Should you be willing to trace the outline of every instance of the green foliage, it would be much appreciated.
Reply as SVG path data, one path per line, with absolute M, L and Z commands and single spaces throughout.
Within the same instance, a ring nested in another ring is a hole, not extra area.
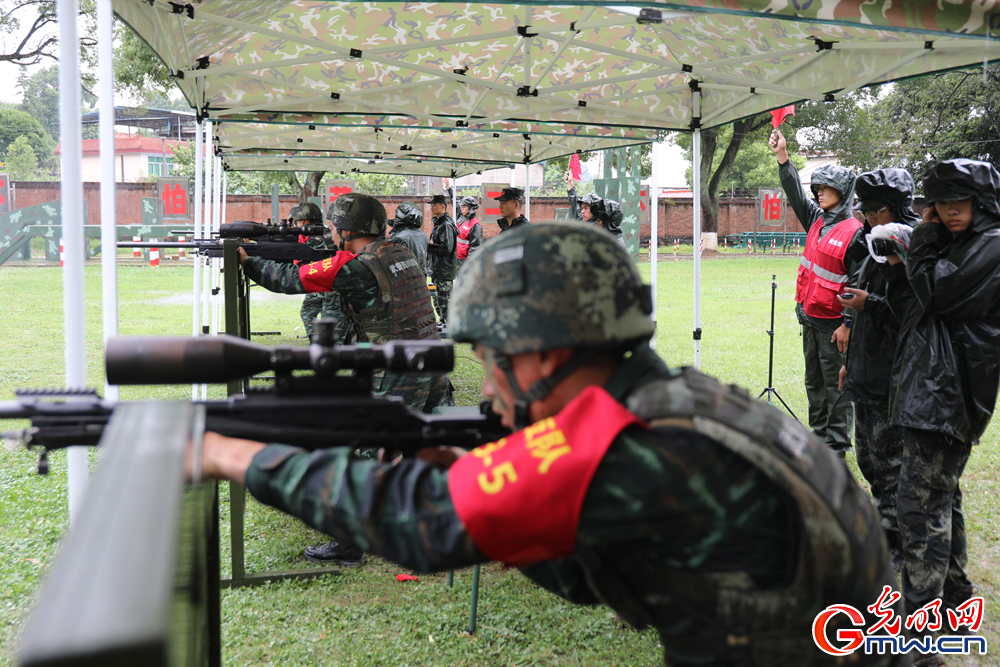
M 390 196 L 402 193 L 409 184 L 407 177 L 393 174 L 371 174 L 355 174 L 355 191 L 361 193 L 376 196 Z
M 19 108 L 39 121 L 43 128 L 53 137 L 59 137 L 59 65 L 55 64 L 30 74 L 23 68 L 16 85 L 23 95 Z M 85 110 L 94 107 L 98 98 L 87 89 L 93 86 L 93 77 L 85 77 L 81 93 L 81 100 Z
M 116 47 L 114 53 L 115 90 L 138 99 L 145 99 L 157 95 L 168 97 L 173 85 L 166 67 L 156 54 L 124 23 L 116 21 L 114 30 Z
M 987 67 L 985 81 L 982 68 L 956 71 L 904 81 L 878 88 L 861 90 L 833 104 L 810 102 L 802 105 L 802 113 L 795 123 L 804 129 L 805 146 L 812 150 L 832 152 L 846 165 L 860 172 L 889 167 L 903 167 L 909 169 L 918 184 L 931 165 L 943 160 L 964 157 L 1000 164 L 1000 65 Z
M 776 158 L 767 143 L 771 131 L 770 124 L 746 136 L 726 177 L 721 180 L 719 191 L 723 196 L 728 192 L 732 193 L 740 190 L 754 192 L 759 188 L 780 187 Z M 795 132 L 789 127 L 790 123 L 786 121 L 782 126 L 783 133 L 788 141 L 790 156 L 793 164 L 798 170 L 805 166 L 805 158 L 795 153 L 797 143 L 794 138 Z M 689 133 L 672 135 L 674 143 L 684 149 L 686 159 L 690 161 L 692 155 L 693 135 Z M 728 146 L 733 137 L 733 125 L 726 125 L 718 130 L 719 146 Z M 713 160 L 711 172 L 713 175 L 719 167 L 724 151 L 716 151 Z M 689 167 L 684 175 L 688 184 L 692 188 L 693 178 L 693 168 Z
M 32 147 L 25 136 L 20 136 L 8 146 L 4 159 L 4 168 L 9 174 L 10 179 L 22 181 L 35 180 L 38 172 L 38 160 Z
M 0 149 L 5 154 L 12 143 L 20 137 L 24 137 L 33 150 L 40 164 L 47 165 L 54 155 L 55 142 L 37 119 L 32 115 L 18 109 L 14 104 L 0 104 Z

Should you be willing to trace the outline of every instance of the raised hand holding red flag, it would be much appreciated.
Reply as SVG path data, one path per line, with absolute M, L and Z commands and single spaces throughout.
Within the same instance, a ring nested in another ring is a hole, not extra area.
M 772 119 L 772 125 L 773 129 L 777 129 L 784 121 L 787 116 L 795 116 L 795 105 L 791 105 L 781 109 L 771 111 Z
M 573 180 L 580 181 L 582 178 L 582 169 L 581 164 L 579 158 L 577 154 L 572 154 L 570 162 L 570 173 Z

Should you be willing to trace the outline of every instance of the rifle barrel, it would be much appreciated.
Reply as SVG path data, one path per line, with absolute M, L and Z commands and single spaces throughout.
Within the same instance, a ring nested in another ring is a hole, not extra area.
M 179 384 L 220 383 L 247 377 L 274 368 L 273 349 L 232 336 L 213 337 L 113 337 L 108 340 L 106 350 L 106 366 L 108 383 L 117 385 L 146 384 Z M 292 355 L 297 364 L 295 368 L 310 368 L 307 348 Z

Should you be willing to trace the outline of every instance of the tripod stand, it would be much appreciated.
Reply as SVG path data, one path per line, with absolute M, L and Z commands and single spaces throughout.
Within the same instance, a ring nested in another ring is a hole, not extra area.
M 766 394 L 768 403 L 773 405 L 773 398 L 777 398 L 792 417 L 799 421 L 797 417 L 773 386 L 773 368 L 774 346 L 774 321 L 775 311 L 776 275 L 772 273 L 772 291 L 770 329 L 766 331 L 770 339 L 770 344 L 768 368 L 768 386 L 758 395 L 758 400 Z

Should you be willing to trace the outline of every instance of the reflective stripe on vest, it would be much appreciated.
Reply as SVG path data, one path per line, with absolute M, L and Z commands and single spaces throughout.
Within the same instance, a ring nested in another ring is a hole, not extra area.
M 843 307 L 836 297 L 847 283 L 849 278 L 844 265 L 844 259 L 848 247 L 854 235 L 862 226 L 860 222 L 853 218 L 848 218 L 835 225 L 826 235 L 821 238 L 822 220 L 817 220 L 809 230 L 799 268 L 796 289 L 796 301 L 801 304 L 807 315 L 822 319 L 835 319 L 842 317 Z

